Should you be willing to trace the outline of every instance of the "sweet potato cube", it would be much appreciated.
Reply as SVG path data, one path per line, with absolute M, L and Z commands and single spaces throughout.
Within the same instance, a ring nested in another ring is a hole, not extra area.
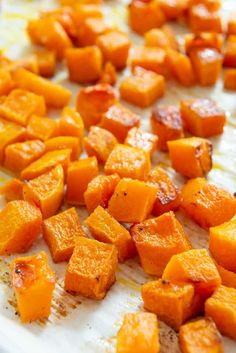
M 165 80 L 163 76 L 159 75 L 154 72 L 146 70 L 140 67 L 135 67 L 132 76 L 126 78 L 121 82 L 120 89 L 120 93 L 122 98 L 130 103 L 144 108 L 154 103 L 156 100 L 164 95 L 165 87 Z
M 84 133 L 84 126 L 83 121 L 79 113 L 78 113 L 73 109 L 69 107 L 65 107 L 62 112 L 62 114 L 59 121 L 59 131 L 60 135 L 69 136 L 73 136 L 79 138 L 81 141 Z
M 160 7 L 160 4 L 156 1 L 150 1 L 132 0 L 128 8 L 129 24 L 132 30 L 142 35 L 149 30 L 153 28 L 160 27 L 165 23 L 165 17 Z
M 57 135 L 58 133 L 58 122 L 55 120 L 49 118 L 37 116 L 38 115 L 32 115 L 29 120 L 28 123 L 26 130 L 27 138 L 30 139 L 38 139 L 44 141 L 45 141 Z
M 11 263 L 12 281 L 13 288 L 15 292 L 17 302 L 17 306 L 22 323 L 32 322 L 31 321 L 46 319 L 50 315 L 53 291 L 55 287 L 56 276 L 48 264 L 48 259 L 46 253 L 43 251 L 35 255 L 24 257 L 18 257 Z
M 61 205 L 63 199 L 64 193 L 64 172 L 62 166 L 58 165 L 50 171 L 35 178 L 26 183 L 23 188 L 23 196 L 25 200 L 34 204 L 40 209 L 42 214 L 43 218 L 47 218 L 53 216 L 58 210 Z
M 190 10 L 189 19 L 190 25 L 192 32 L 196 33 L 201 32 L 222 32 L 222 23 L 220 13 L 217 11 L 210 11 L 204 4 L 200 4 L 198 5 L 192 6 Z
M 219 332 L 216 327 L 215 323 L 209 318 L 205 317 L 207 318 L 202 318 L 192 322 L 186 324 L 180 327 L 179 336 L 179 340 L 182 353 L 195 353 L 196 351 L 203 352 L 208 352 L 223 353 L 224 351 L 223 347 L 222 338 Z
M 229 70 L 225 70 L 224 75 L 224 88 L 227 90 L 236 90 L 236 69 L 227 69 Z
M 7 95 L 10 93 L 15 86 L 14 81 L 13 81 L 10 73 L 4 69 L 1 69 L 0 67 L 0 96 Z
M 68 261 L 72 254 L 77 241 L 79 237 L 85 237 L 87 236 L 82 227 L 77 213 L 74 207 L 67 210 L 49 218 L 44 220 L 42 225 L 43 235 L 44 239 L 49 247 L 52 257 L 54 262 L 58 263 L 59 262 Z
M 100 78 L 98 82 L 100 83 L 104 83 L 112 85 L 112 86 L 116 84 L 117 80 L 117 74 L 116 69 L 112 63 L 110 62 L 106 62 L 104 65 L 102 73 Z
M 80 89 L 79 93 L 77 97 L 76 107 L 78 112 L 80 113 L 82 118 L 84 122 L 85 127 L 88 128 L 93 125 L 95 125 L 99 123 L 102 117 L 102 114 L 106 112 L 112 105 L 116 103 L 117 99 L 114 89 L 108 84 L 96 84 L 98 85 L 91 86 L 84 88 Z
M 173 211 L 178 209 L 180 204 L 180 194 L 178 189 L 175 185 L 173 181 L 169 176 L 160 166 L 156 166 L 150 173 L 148 177 L 148 182 L 152 184 L 157 188 L 156 199 L 153 207 L 152 214 L 158 216 L 164 213 L 169 211 Z
M 81 152 L 81 148 L 79 139 L 77 137 L 69 136 L 59 136 L 47 140 L 46 142 L 45 140 L 45 150 L 46 152 L 51 151 L 63 149 L 71 149 L 71 160 L 77 160 Z
M 229 67 L 236 67 L 236 35 L 230 35 L 227 39 L 225 47 L 223 65 Z
M 0 105 L 0 111 L 1 117 L 24 126 L 26 126 L 31 115 L 35 114 L 42 115 L 46 113 L 45 103 L 43 97 L 37 95 L 29 92 L 23 89 L 14 89 Z
M 172 140 L 176 140 L 184 137 L 182 122 L 180 112 L 178 108 L 174 106 L 158 106 L 153 109 L 150 120 L 152 132 L 158 136 L 158 147 L 164 151 L 168 149 L 167 142 Z
M 217 263 L 217 268 L 221 278 L 222 284 L 223 285 L 227 287 L 235 288 L 236 290 L 236 273 L 228 270 L 226 269 L 222 266 L 218 264 Z
M 169 281 L 160 279 L 155 281 L 149 282 L 142 286 L 142 297 L 144 304 L 144 308 L 149 311 L 156 314 L 158 318 L 163 321 L 177 331 L 178 331 L 181 325 L 194 314 L 195 309 L 194 306 L 194 286 L 188 283 L 183 283 L 175 284 Z
M 110 174 L 117 173 L 120 177 L 124 177 L 143 180 L 147 179 L 148 174 L 150 171 L 151 164 L 150 161 L 150 155 L 145 151 L 141 149 L 129 146 L 119 144 L 114 147 L 109 156 L 107 160 L 104 168 L 105 174 Z
M 129 130 L 134 127 L 138 127 L 140 124 L 140 116 L 131 111 L 122 105 L 120 104 L 115 104 L 110 107 L 102 116 L 101 122 L 100 122 L 99 126 L 113 133 L 114 136 L 121 142 L 123 142 L 127 135 Z
M 193 99 L 181 101 L 181 106 L 180 108 L 184 126 L 189 132 L 196 136 L 203 137 L 208 137 L 220 134 L 223 132 L 225 121 L 226 123 L 226 116 L 224 110 L 218 106 L 216 102 L 210 99 Z
M 64 150 L 60 150 L 50 151 L 46 153 L 41 157 L 29 165 L 24 169 L 22 170 L 21 174 L 21 178 L 24 179 L 28 180 L 33 179 L 47 172 L 57 165 L 61 164 L 64 170 L 65 176 L 67 171 L 67 170 L 70 160 L 71 153 L 71 149 L 62 149 Z
M 107 176 L 105 175 L 99 175 L 93 179 L 91 181 L 88 185 L 88 186 L 84 194 L 84 198 L 87 209 L 89 213 L 93 212 L 99 205 L 103 207 L 103 208 L 107 208 L 108 204 L 108 202 L 114 192 L 115 188 L 118 183 L 120 179 L 120 177 L 116 174 L 112 174 Z
M 105 163 L 114 147 L 116 146 L 117 142 L 117 140 L 115 136 L 110 132 L 102 128 L 95 126 L 91 126 L 89 132 L 88 136 L 84 138 L 84 143 L 85 149 L 89 157 L 90 156 L 96 156 L 99 162 L 104 163 Z
M 161 276 L 167 264 L 173 255 L 191 249 L 191 245 L 181 225 L 176 218 L 173 212 L 171 211 L 156 218 L 150 219 L 132 226 L 131 230 L 131 234 L 136 246 L 141 262 L 143 268 L 145 272 L 152 275 Z
M 157 148 L 158 137 L 157 136 L 147 132 L 141 130 L 141 129 L 135 127 L 130 130 L 129 131 L 126 138 L 124 143 L 129 146 L 133 147 L 140 148 L 152 155 Z
M 156 188 L 149 184 L 139 180 L 125 178 L 120 180 L 116 187 L 114 192 L 108 204 L 108 210 L 111 215 L 118 221 L 123 222 L 134 223 L 141 222 L 147 218 L 151 211 L 155 200 L 156 192 Z M 134 201 L 139 199 L 139 202 Z
M 40 96 L 44 97 L 46 104 L 51 107 L 56 108 L 61 108 L 65 106 L 69 103 L 71 96 L 71 92 L 64 87 L 60 85 L 50 81 L 45 78 L 41 77 L 22 68 L 17 70 L 13 74 L 13 78 L 15 81 L 17 86 L 22 89 L 30 91 Z M 43 116 L 44 114 L 40 112 L 36 111 L 35 114 Z
M 205 306 L 205 314 L 213 319 L 217 327 L 222 334 L 231 338 L 235 340 L 236 338 L 236 289 L 232 288 L 224 287 L 226 286 L 220 285 L 216 290 L 212 296 L 206 301 Z
M 97 38 L 108 30 L 108 27 L 104 20 L 104 18 L 98 17 L 89 17 L 84 20 L 84 21 L 79 28 L 76 42 L 78 46 L 86 46 L 95 45 L 96 43 Z
M 87 297 L 99 300 L 103 299 L 109 289 L 115 281 L 115 273 L 117 265 L 117 252 L 116 247 L 112 244 L 107 244 L 83 237 L 79 237 L 76 243 L 75 249 L 71 257 L 66 271 L 65 280 L 65 290 L 73 293 L 77 293 Z
M 160 349 L 159 336 L 159 330 L 157 318 L 153 313 L 139 312 L 135 313 L 125 314 L 123 322 L 121 327 L 117 335 L 117 339 L 116 350 L 117 353 L 131 353 L 135 351 L 137 353 L 159 353 Z
M 0 194 L 4 196 L 7 202 L 10 201 L 23 199 L 23 182 L 16 178 L 14 178 L 5 182 L 0 188 Z
M 218 50 L 221 54 L 224 41 L 223 37 L 221 34 L 213 32 L 199 32 L 201 33 L 193 34 L 189 34 L 185 35 L 184 40 L 185 38 L 185 51 L 188 55 L 190 54 L 192 50 L 208 48 L 212 48 Z
M 170 21 L 178 19 L 178 18 L 182 16 L 187 9 L 188 7 L 188 3 L 190 3 L 186 0 L 160 0 L 159 3 L 160 3 L 160 7 L 164 14 L 167 20 L 171 20 Z
M 221 224 L 230 220 L 236 213 L 236 201 L 235 197 L 225 190 L 212 184 L 207 183 L 207 181 L 203 178 L 197 178 L 190 180 L 186 183 L 181 192 L 182 199 L 181 200 L 181 206 L 188 216 L 191 218 L 203 228 L 207 228 L 217 226 Z
M 230 35 L 236 35 L 236 18 L 235 20 L 236 13 L 234 12 L 232 13 L 230 13 L 228 18 L 227 29 L 227 34 Z
M 195 82 L 195 75 L 192 64 L 189 57 L 186 55 L 181 53 L 176 50 L 171 49 L 167 49 L 167 56 L 166 58 L 168 66 L 173 75 L 179 82 L 180 83 L 185 86 L 192 86 Z
M 12 144 L 8 146 L 7 147 L 5 151 L 5 160 L 4 164 L 6 168 L 16 173 L 17 174 L 19 173 L 30 164 L 34 161 L 42 156 L 45 152 L 45 145 L 42 141 L 38 140 L 34 140 L 30 141 L 21 142 L 13 144 Z
M 88 158 L 73 162 L 69 165 L 68 169 L 67 182 L 67 188 L 66 199 L 68 203 L 78 205 L 85 205 L 84 194 L 88 186 L 89 182 L 99 174 L 98 165 L 96 157 Z
M 42 221 L 42 216 L 40 210 L 36 207 L 28 202 L 23 200 L 15 200 L 10 202 L 0 211 L 0 254 L 3 255 L 9 254 L 26 252 L 30 248 L 32 244 L 36 239 L 38 237 Z
M 191 178 L 202 177 L 209 173 L 212 167 L 212 143 L 206 139 L 195 137 L 186 138 L 172 141 L 168 141 L 168 146 L 171 160 L 173 168 L 182 175 Z
M 192 249 L 172 256 L 165 269 L 162 277 L 163 279 L 172 281 L 173 283 L 177 283 L 181 282 L 190 283 L 194 285 L 196 293 L 206 298 L 210 296 L 214 291 L 221 283 L 221 279 L 215 264 L 212 259 L 209 255 L 206 249 Z
M 56 60 L 55 53 L 52 51 L 47 50 L 43 50 L 35 53 L 38 65 L 39 71 L 40 76 L 47 77 L 51 77 L 54 75 L 56 68 Z

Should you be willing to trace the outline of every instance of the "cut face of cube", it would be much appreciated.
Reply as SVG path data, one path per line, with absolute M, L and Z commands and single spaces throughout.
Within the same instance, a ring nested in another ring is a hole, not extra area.
M 140 148 L 144 150 L 152 155 L 156 149 L 157 147 L 158 138 L 156 135 L 140 130 L 142 129 L 137 128 L 133 128 L 129 131 L 124 143 L 127 145 L 138 148 Z

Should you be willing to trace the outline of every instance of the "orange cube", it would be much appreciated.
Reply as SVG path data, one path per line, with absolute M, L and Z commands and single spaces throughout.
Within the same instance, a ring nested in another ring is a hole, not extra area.
M 23 196 L 25 200 L 33 204 L 38 207 L 41 211 L 43 218 L 47 218 L 53 216 L 57 212 L 61 205 L 64 195 L 64 174 L 62 166 L 59 165 L 47 172 L 29 181 L 24 185 L 23 190 Z
M 21 142 L 13 144 L 12 144 L 8 146 L 7 147 L 5 151 L 5 160 L 4 164 L 6 168 L 16 173 L 17 174 L 20 172 L 30 164 L 34 161 L 42 156 L 45 152 L 45 145 L 42 141 L 38 140 L 34 140 L 30 141 Z
M 205 139 L 194 137 L 189 137 L 191 138 L 186 138 L 168 142 L 168 146 L 173 169 L 174 169 L 182 175 L 191 178 L 202 177 L 208 174 L 212 167 L 212 143 Z
M 0 102 L 0 113 L 2 117 L 8 120 L 12 121 L 21 125 L 26 126 L 30 117 L 34 114 L 43 115 L 46 113 L 46 109 L 45 104 L 43 97 L 37 95 L 29 92 L 23 89 L 14 89 L 6 98 L 3 102 Z
M 141 264 L 145 272 L 152 275 L 161 276 L 167 264 L 173 255 L 186 251 L 191 249 L 191 245 L 181 225 L 176 218 L 173 212 L 171 211 L 156 218 L 150 219 L 132 226 L 131 230 L 131 234 L 136 246 L 140 258 Z
M 183 15 L 186 10 L 188 9 L 188 5 L 189 1 L 187 0 L 161 0 L 159 1 L 161 9 L 163 12 L 167 20 L 172 21 L 172 20 L 176 20 Z
M 37 116 L 38 115 L 34 115 L 30 117 L 26 130 L 27 138 L 30 139 L 38 139 L 44 141 L 45 141 L 57 135 L 58 133 L 58 122 L 55 120 L 49 118 Z
M 99 48 L 95 46 L 88 46 L 84 48 L 71 48 L 66 51 L 66 61 L 69 73 L 70 80 L 79 83 L 89 83 L 97 81 L 100 77 L 102 72 L 102 54 Z M 86 67 L 84 64 L 86 61 Z
M 97 38 L 108 30 L 108 27 L 103 18 L 99 17 L 89 17 L 84 20 L 84 21 L 79 28 L 76 42 L 78 46 L 86 46 L 95 45 L 96 43 Z
M 63 149 L 71 149 L 71 160 L 77 160 L 81 152 L 80 142 L 78 138 L 77 137 L 67 136 L 59 136 L 47 140 L 46 142 L 45 140 L 45 150 L 46 152 L 51 151 Z
M 192 99 L 181 101 L 181 107 L 180 105 L 181 115 L 183 120 L 184 126 L 189 132 L 196 136 L 203 137 L 208 137 L 220 134 L 223 132 L 225 121 L 226 123 L 226 115 L 223 109 L 218 106 L 216 102 L 211 99 L 204 98 L 204 99 L 198 98 L 200 99 Z
M 141 129 L 135 127 L 131 129 L 130 129 L 128 133 L 124 143 L 129 146 L 138 148 L 142 149 L 147 152 L 151 155 L 154 153 L 157 148 L 158 137 L 157 136 L 147 132 L 141 130 Z
M 236 22 L 235 18 L 236 14 L 235 12 L 231 13 L 229 15 L 227 26 L 227 34 L 230 35 L 236 35 Z
M 119 181 L 111 198 L 108 205 L 108 211 L 117 221 L 122 222 L 134 223 L 141 222 L 146 219 L 151 212 L 155 199 L 156 193 L 156 189 L 154 186 L 139 180 L 124 178 Z M 139 202 L 136 201 L 139 200 Z
M 99 175 L 93 179 L 91 181 L 88 185 L 88 186 L 84 194 L 85 203 L 88 211 L 90 213 L 94 211 L 99 205 L 103 207 L 103 208 L 107 208 L 109 199 L 110 199 L 114 192 L 115 188 L 118 183 L 120 179 L 120 177 L 116 174 L 112 174 L 107 176 L 105 175 Z
M 145 107 L 149 106 L 155 102 L 156 100 L 164 95 L 165 87 L 165 80 L 163 76 L 159 75 L 154 72 L 146 70 L 140 67 L 135 67 L 132 76 L 126 78 L 121 82 L 120 89 L 120 93 L 122 98 L 130 103 L 141 107 Z
M 19 200 L 23 199 L 23 187 L 24 183 L 18 179 L 16 177 L 5 182 L 0 188 L 0 194 L 3 195 L 4 195 L 5 199 L 7 202 L 15 200 Z
M 40 210 L 29 202 L 22 200 L 15 200 L 7 203 L 7 204 L 0 212 L 0 254 L 3 255 L 9 255 L 9 254 L 26 252 L 31 247 L 33 243 L 37 238 L 39 234 L 42 221 L 42 216 Z
M 227 39 L 225 47 L 223 65 L 229 67 L 236 67 L 236 35 L 230 35 Z
M 80 89 L 79 93 L 77 97 L 76 108 L 79 113 L 80 113 L 83 120 L 86 128 L 88 128 L 92 125 L 95 125 L 99 123 L 102 117 L 102 114 L 106 112 L 112 105 L 116 103 L 117 99 L 114 89 L 108 84 L 96 84 L 98 85 L 91 86 L 84 88 Z
M 229 69 L 224 72 L 224 88 L 227 90 L 236 90 L 236 69 Z
M 73 136 L 79 138 L 81 141 L 84 134 L 84 126 L 83 121 L 79 113 L 78 113 L 73 109 L 69 107 L 65 107 L 62 112 L 59 122 L 59 134 L 65 136 Z
M 104 67 L 100 78 L 98 82 L 100 83 L 104 83 L 112 85 L 112 86 L 116 84 L 117 80 L 117 74 L 116 70 L 114 66 L 111 62 L 106 62 L 104 65 Z
M 40 76 L 47 77 L 51 77 L 54 75 L 56 67 L 56 59 L 55 54 L 53 51 L 43 50 L 41 51 L 35 52 L 38 65 L 39 71 Z
M 173 75 L 182 85 L 187 86 L 192 86 L 195 82 L 195 75 L 192 64 L 188 56 L 177 51 L 176 50 L 168 49 L 167 52 L 167 56 L 166 58 L 169 68 Z
M 222 25 L 220 13 L 217 11 L 211 11 L 203 4 L 198 4 L 200 5 L 195 5 L 191 7 L 190 11 L 189 20 L 191 29 L 194 33 L 203 32 L 217 32 L 221 33 L 222 31 Z
M 77 213 L 75 208 L 70 208 L 63 212 L 62 212 L 43 221 L 42 229 L 44 239 L 49 247 L 52 257 L 54 262 L 58 263 L 59 262 L 68 261 L 72 254 L 77 241 L 79 237 L 87 237 L 87 236 L 82 227 Z
M 103 34 L 98 37 L 96 43 L 102 52 L 104 61 L 107 62 L 111 62 L 117 70 L 122 69 L 126 66 L 126 64 L 131 44 L 131 42 L 127 35 L 117 30 L 112 30 L 105 33 Z
M 152 132 L 158 136 L 158 147 L 162 150 L 166 151 L 168 149 L 167 142 L 173 140 L 179 139 L 184 137 L 182 122 L 180 112 L 178 107 L 172 106 L 158 106 L 153 109 L 150 120 Z
M 96 157 L 91 157 L 70 163 L 68 170 L 67 181 L 67 188 L 66 199 L 68 203 L 78 205 L 85 205 L 84 194 L 88 186 L 89 182 L 99 174 L 98 165 Z
M 122 105 L 118 103 L 119 104 L 112 105 L 102 116 L 101 122 L 100 122 L 99 126 L 109 131 L 121 142 L 123 142 L 127 135 L 129 130 L 134 127 L 138 127 L 140 124 L 140 116 L 131 111 Z
M 158 321 L 155 315 L 151 313 L 141 312 L 136 312 L 138 313 L 125 314 L 124 318 L 123 323 L 117 335 L 117 339 L 116 350 L 117 353 L 134 353 L 132 352 L 141 353 L 159 353 L 160 349 Z
M 143 180 L 147 179 L 148 174 L 150 170 L 151 165 L 150 160 L 150 155 L 145 151 L 139 148 L 119 144 L 114 147 L 109 156 L 107 160 L 104 168 L 105 174 L 110 174 L 117 173 L 120 177 L 124 177 Z
M 89 157 L 90 156 L 96 156 L 99 162 L 104 163 L 105 163 L 114 147 L 116 146 L 117 142 L 117 140 L 115 136 L 110 132 L 106 130 L 96 126 L 95 126 L 90 127 L 90 128 L 88 136 L 84 138 L 84 143 L 85 149 Z
M 102 207 L 98 206 L 89 216 L 84 222 L 87 227 L 94 238 L 99 241 L 106 243 L 113 244 L 116 246 L 118 253 L 118 258 L 119 262 L 123 262 L 127 259 L 135 255 L 135 247 L 132 239 L 130 234 L 126 228 L 125 228 Z
M 163 279 L 172 281 L 174 283 L 190 283 L 194 285 L 196 293 L 206 298 L 210 296 L 214 291 L 221 283 L 221 279 L 215 264 L 212 259 L 209 255 L 206 249 L 192 249 L 172 256 L 165 269 L 162 276 Z
M 189 34 L 185 35 L 184 40 L 185 38 L 185 51 L 188 55 L 190 54 L 192 50 L 199 49 L 210 48 L 217 49 L 221 54 L 224 41 L 223 37 L 221 34 L 213 32 L 201 32 L 197 34 Z
M 217 264 L 217 268 L 221 278 L 222 284 L 223 285 L 227 287 L 235 288 L 236 290 L 236 273 L 228 270 L 221 266 L 222 265 Z
M 10 73 L 4 69 L 1 69 L 0 67 L 0 96 L 7 95 L 12 91 L 15 86 L 14 81 L 13 81 Z
M 65 290 L 74 293 L 80 294 L 87 297 L 99 300 L 103 299 L 109 289 L 115 281 L 115 273 L 117 265 L 117 252 L 116 247 L 112 244 L 107 244 L 83 237 L 79 237 L 77 240 L 76 245 L 67 267 L 65 278 Z

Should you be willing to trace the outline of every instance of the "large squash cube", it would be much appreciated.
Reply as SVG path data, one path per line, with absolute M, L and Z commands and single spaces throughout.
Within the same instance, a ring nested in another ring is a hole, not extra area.
M 182 85 L 187 86 L 192 86 L 195 82 L 195 75 L 192 64 L 190 58 L 186 55 L 177 51 L 178 50 L 173 50 L 169 48 L 167 51 L 167 56 L 166 58 L 168 67 L 173 75 Z
M 147 152 L 151 155 L 154 153 L 157 148 L 158 137 L 157 136 L 147 132 L 141 130 L 141 129 L 135 127 L 130 130 L 129 131 L 126 138 L 124 143 L 129 146 L 133 147 L 140 148 Z
M 226 42 L 224 54 L 224 60 L 223 62 L 224 66 L 231 67 L 236 67 L 236 35 L 230 35 L 227 40 Z
M 49 118 L 34 115 L 30 117 L 27 127 L 26 132 L 28 140 L 29 139 L 39 139 L 43 141 L 47 141 L 46 140 L 55 136 L 58 134 L 58 124 L 56 120 L 53 120 Z
M 83 121 L 80 115 L 80 114 L 70 107 L 65 107 L 62 112 L 59 122 L 59 134 L 65 136 L 73 136 L 79 138 L 81 141 L 84 134 L 84 126 Z
M 80 141 L 77 137 L 71 136 L 59 136 L 47 140 L 46 142 L 45 140 L 45 148 L 46 152 L 51 151 L 63 149 L 71 149 L 71 160 L 77 160 L 81 152 L 81 146 Z
M 196 33 L 201 32 L 222 32 L 222 23 L 220 13 L 216 10 L 217 11 L 212 11 L 208 9 L 203 3 L 196 5 L 192 6 L 190 10 L 189 19 L 190 25 L 192 32 Z
M 104 298 L 104 297 L 109 289 L 115 281 L 115 273 L 117 265 L 117 252 L 116 247 L 112 244 L 107 244 L 83 237 L 79 237 L 76 243 L 76 245 L 67 267 L 65 278 L 65 290 L 74 293 L 80 294 L 84 296 L 98 300 Z
M 100 17 L 89 17 L 84 20 L 84 21 L 79 28 L 76 42 L 78 46 L 88 46 L 95 45 L 98 37 L 108 30 L 108 27 L 104 20 L 104 18 Z

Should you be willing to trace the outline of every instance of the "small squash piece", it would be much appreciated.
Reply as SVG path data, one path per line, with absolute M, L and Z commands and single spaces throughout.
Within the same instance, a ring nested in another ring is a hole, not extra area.
M 174 32 L 173 31 L 171 27 L 167 25 L 165 25 L 160 29 L 155 28 L 148 31 L 144 34 L 145 44 L 145 46 L 153 47 L 157 47 L 165 49 L 171 48 L 177 50 L 178 50 L 179 46 L 179 44 Z
M 46 253 L 43 251 L 32 256 L 23 257 L 19 257 L 12 261 L 11 266 L 13 288 L 15 292 L 17 302 L 17 306 L 21 320 L 24 323 L 45 319 L 50 315 L 52 300 L 53 289 L 55 288 L 56 276 L 48 264 L 48 259 Z
M 111 62 L 109 62 L 109 61 L 105 63 L 101 76 L 99 80 L 99 83 L 104 83 L 112 85 L 112 86 L 116 84 L 117 80 L 117 74 L 116 70 L 114 66 Z
M 84 194 L 88 186 L 89 182 L 99 174 L 98 165 L 96 157 L 91 157 L 70 163 L 68 168 L 67 181 L 67 188 L 66 199 L 68 203 L 78 205 L 85 205 Z
M 87 18 L 102 18 L 103 16 L 101 6 L 98 5 L 101 3 L 101 0 L 83 0 L 79 2 L 76 0 L 73 5 L 73 9 L 75 10 L 76 24 L 77 28 L 80 28 L 81 26 Z
M 128 133 L 124 143 L 129 146 L 133 147 L 140 148 L 147 152 L 151 155 L 154 153 L 157 148 L 158 137 L 157 136 L 147 132 L 141 130 L 141 129 L 135 127 L 131 129 L 130 129 Z
M 40 210 L 36 207 L 28 202 L 23 200 L 15 200 L 10 202 L 0 211 L 0 254 L 3 255 L 9 254 L 26 252 L 31 246 L 36 239 L 38 237 L 42 221 L 42 216 Z
M 235 91 L 236 89 L 236 69 L 228 69 L 224 71 L 224 89 L 228 90 L 232 90 Z
M 139 180 L 125 178 L 120 180 L 116 187 L 114 192 L 108 204 L 108 212 L 118 221 L 123 222 L 134 223 L 141 222 L 146 219 L 151 212 L 155 200 L 156 192 L 156 188 L 149 184 Z M 139 200 L 139 202 L 136 201 Z
M 108 204 L 108 202 L 114 192 L 115 188 L 121 178 L 117 175 L 119 174 L 112 174 L 107 176 L 105 175 L 99 175 L 90 181 L 86 190 L 84 194 L 84 198 L 87 209 L 89 213 L 93 212 L 99 205 L 103 207 L 103 208 L 107 208 Z
M 195 76 L 192 64 L 189 57 L 186 55 L 177 51 L 178 50 L 168 49 L 167 52 L 167 58 L 166 56 L 167 64 L 168 66 L 173 75 L 179 82 L 180 83 L 185 86 L 192 86 L 195 82 Z
M 160 0 L 159 3 L 160 3 L 160 7 L 164 14 L 167 20 L 170 21 L 176 20 L 182 16 L 188 7 L 189 1 L 187 0 Z
M 56 68 L 56 59 L 55 54 L 53 51 L 45 50 L 41 50 L 43 51 L 37 51 L 35 54 L 38 65 L 40 77 L 41 76 L 48 78 L 53 76 L 55 72 Z
M 23 199 L 23 182 L 16 178 L 14 178 L 5 182 L 0 188 L 0 194 L 4 196 L 7 202 L 15 200 L 19 200 Z
M 121 327 L 117 335 L 116 353 L 134 353 L 132 352 L 141 353 L 159 353 L 160 349 L 159 336 L 159 330 L 158 323 L 157 319 L 155 315 L 151 313 L 142 312 L 133 313 L 125 314 L 123 322 Z
M 87 236 L 83 229 L 79 218 L 75 208 L 70 208 L 63 212 L 44 220 L 42 226 L 43 235 L 44 239 L 49 247 L 52 257 L 54 262 L 58 263 L 59 262 L 68 261 L 72 254 L 77 241 L 79 237 L 85 237 Z
M 109 289 L 115 281 L 115 273 L 117 265 L 117 252 L 116 247 L 112 244 L 107 244 L 83 237 L 79 237 L 76 243 L 76 245 L 67 267 L 65 278 L 65 290 L 69 292 L 83 295 L 83 296 L 99 300 L 103 299 Z
M 26 131 L 27 137 L 29 139 L 38 139 L 44 141 L 45 141 L 57 135 L 58 133 L 58 122 L 55 120 L 49 118 L 37 116 L 38 115 L 32 115 L 29 120 L 28 123 Z
M 230 35 L 227 39 L 224 52 L 224 58 L 223 65 L 227 67 L 236 67 L 236 35 Z
M 83 22 L 79 28 L 78 31 L 76 42 L 78 46 L 83 46 L 81 47 L 89 46 L 97 44 L 96 43 L 97 38 L 108 30 L 108 27 L 104 20 L 104 18 L 100 17 L 87 17 Z
M 62 112 L 59 122 L 59 131 L 60 135 L 67 136 L 73 136 L 79 138 L 81 141 L 84 133 L 84 126 L 83 121 L 80 115 L 80 114 L 70 107 L 65 107 Z
M 45 150 L 46 152 L 51 151 L 63 149 L 71 149 L 71 160 L 77 160 L 81 152 L 81 148 L 79 139 L 77 137 L 67 136 L 60 136 L 52 138 L 51 138 L 46 141 L 45 142 Z
M 172 163 L 172 167 L 178 172 L 182 175 L 191 178 L 202 177 L 208 174 L 212 167 L 212 143 L 205 139 L 195 137 L 191 137 L 173 141 L 169 141 L 168 144 L 169 152 Z
M 190 0 L 189 2 L 188 0 L 188 5 L 191 7 L 195 5 L 203 4 L 208 10 L 213 12 L 219 10 L 220 10 L 222 4 L 222 0 Z
M 222 284 L 223 285 L 227 287 L 235 288 L 236 290 L 236 273 L 228 270 L 226 269 L 222 266 L 218 264 L 217 263 L 217 268 L 221 278 Z
M 192 32 L 196 33 L 201 32 L 217 32 L 221 33 L 222 31 L 222 23 L 220 13 L 216 10 L 217 11 L 212 11 L 207 8 L 208 7 L 203 4 L 198 4 L 191 7 L 189 17 L 189 21 Z
M 145 272 L 152 275 L 161 276 L 167 264 L 173 255 L 191 249 L 191 245 L 181 225 L 176 218 L 173 212 L 171 211 L 157 217 L 134 225 L 131 229 L 131 234 L 136 246 L 141 262 L 143 268 Z
M 198 352 L 207 353 L 211 352 L 218 353 L 223 353 L 224 351 L 223 347 L 222 338 L 213 320 L 206 317 L 207 318 L 202 318 L 192 322 L 187 323 L 180 327 L 179 336 L 179 340 L 181 351 L 184 353 L 194 353 Z
M 84 146 L 88 156 L 96 156 L 99 162 L 104 163 L 105 163 L 114 147 L 117 145 L 117 140 L 115 136 L 110 132 L 100 127 L 96 126 L 91 126 L 89 132 L 88 137 L 87 135 L 84 139 Z
M 235 12 L 231 13 L 230 13 L 228 18 L 227 29 L 227 35 L 236 35 L 236 22 L 235 18 L 236 14 Z
M 191 54 L 192 50 L 201 49 L 212 48 L 218 50 L 219 54 L 220 52 L 221 54 L 224 41 L 223 37 L 221 34 L 213 32 L 199 32 L 201 33 L 193 34 L 186 34 L 184 38 L 185 40 L 185 52 L 189 55 Z
M 3 69 L 0 68 L 0 96 L 7 95 L 12 91 L 15 86 L 14 81 L 12 79 L 11 75 L 7 70 Z

